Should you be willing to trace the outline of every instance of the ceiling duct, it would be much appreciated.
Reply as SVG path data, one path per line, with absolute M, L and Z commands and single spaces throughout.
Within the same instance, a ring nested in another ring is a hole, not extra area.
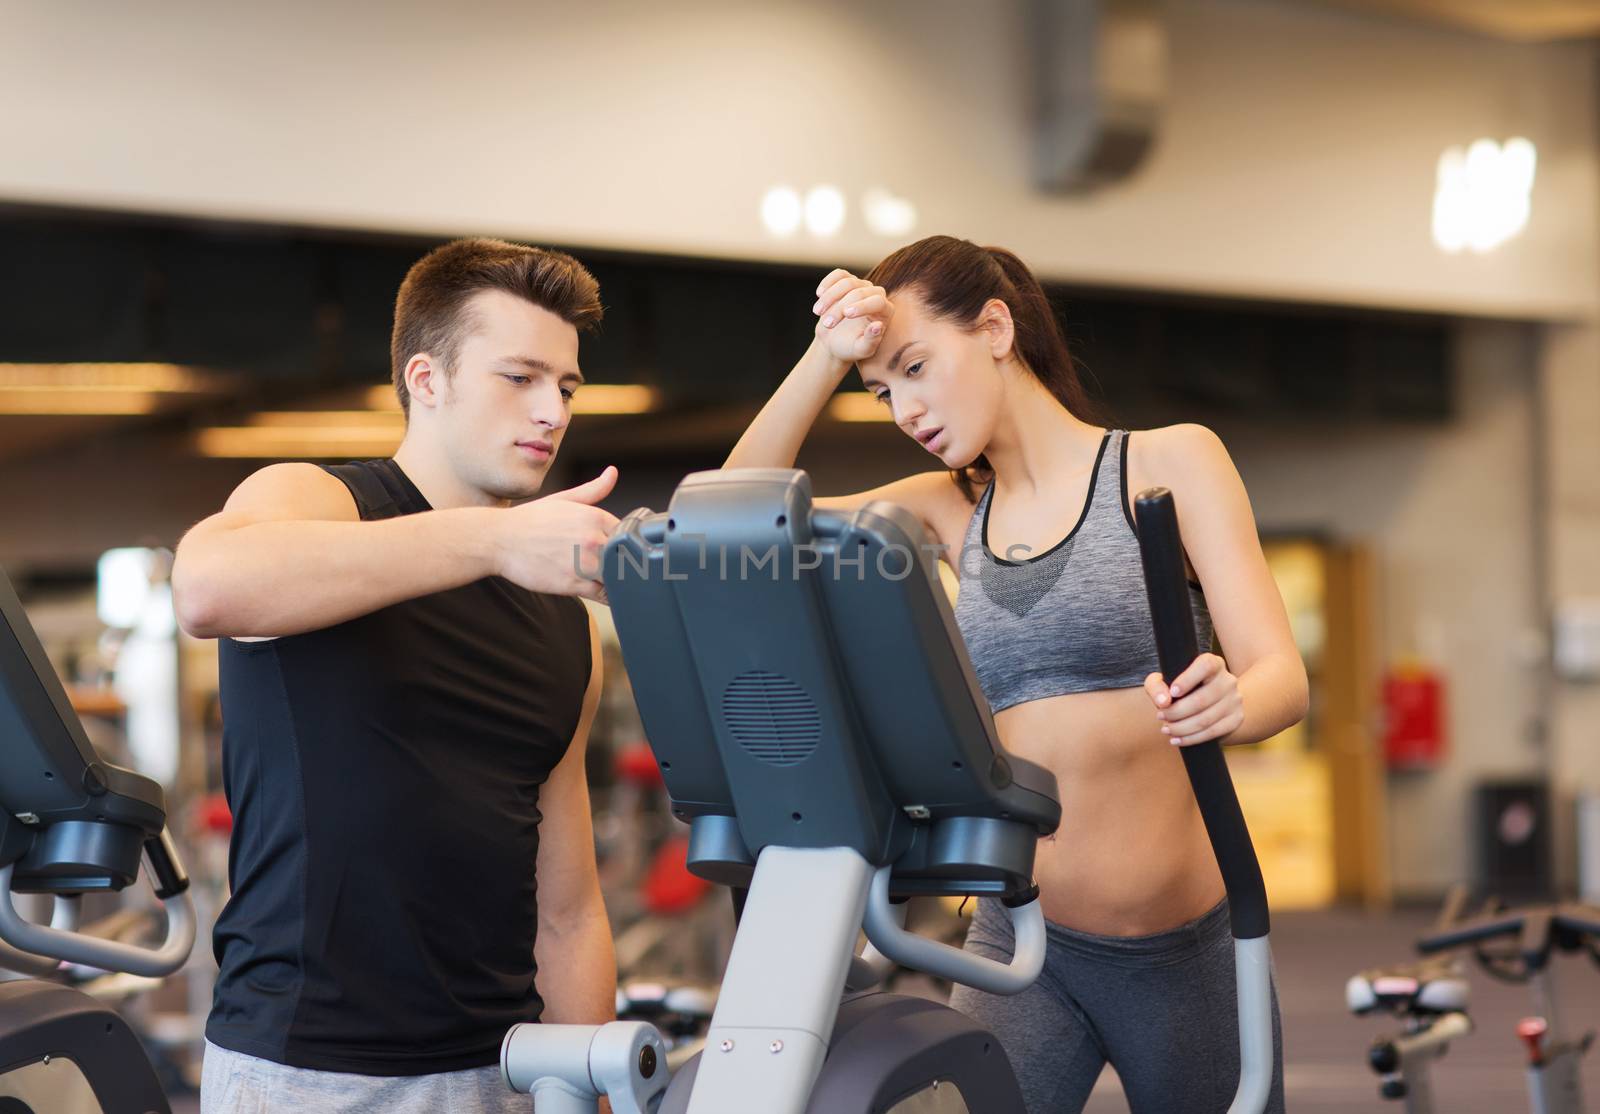
M 1124 180 L 1138 168 L 1154 141 L 1166 92 L 1167 34 L 1164 0 L 1028 0 L 1035 108 L 1035 179 L 1048 192 L 1080 193 Z

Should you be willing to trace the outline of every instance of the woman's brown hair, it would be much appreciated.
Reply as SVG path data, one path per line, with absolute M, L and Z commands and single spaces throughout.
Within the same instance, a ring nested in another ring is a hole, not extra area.
M 997 298 L 1009 307 L 1015 330 L 1014 351 L 1029 371 L 1070 413 L 1084 421 L 1098 421 L 1098 408 L 1085 389 L 1048 296 L 1026 265 L 1013 252 L 997 247 L 983 247 L 966 240 L 941 235 L 928 237 L 896 250 L 876 265 L 866 279 L 892 296 L 899 290 L 913 290 L 934 315 L 967 327 L 974 326 L 985 303 Z M 992 479 L 992 468 L 981 453 L 969 466 L 952 471 L 952 477 L 969 501 L 976 501 L 976 486 Z

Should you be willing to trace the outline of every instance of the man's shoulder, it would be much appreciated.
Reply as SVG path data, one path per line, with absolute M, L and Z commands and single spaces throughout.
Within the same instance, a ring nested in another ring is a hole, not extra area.
M 359 517 L 355 494 L 347 484 L 324 468 L 309 463 L 281 463 L 267 466 L 251 474 L 234 489 L 224 508 L 224 513 L 234 516 L 265 519 L 284 518 L 304 519 L 353 520 Z

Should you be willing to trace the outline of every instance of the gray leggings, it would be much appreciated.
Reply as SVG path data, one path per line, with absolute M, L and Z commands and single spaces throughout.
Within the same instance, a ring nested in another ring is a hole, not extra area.
M 1016 1071 L 1029 1114 L 1078 1114 L 1107 1061 L 1117 1070 L 1133 1114 L 1223 1114 L 1233 1098 L 1239 1067 L 1234 963 L 1226 900 L 1205 915 L 1175 930 L 1141 937 L 1110 937 L 1081 933 L 1047 921 L 1047 953 L 1044 968 L 1035 984 L 1017 996 L 997 996 L 958 985 L 950 1003 L 995 1033 Z M 1008 962 L 1015 946 L 1008 916 L 996 900 L 980 899 L 966 940 L 967 950 Z M 1274 1082 L 1266 1111 L 1277 1114 L 1284 1110 L 1281 1024 L 1274 990 L 1273 1012 L 1275 1055 Z

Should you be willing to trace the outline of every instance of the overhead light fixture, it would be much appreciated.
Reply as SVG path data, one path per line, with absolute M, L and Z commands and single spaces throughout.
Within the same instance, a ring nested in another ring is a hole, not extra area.
M 839 392 L 831 397 L 825 412 L 834 421 L 853 422 L 894 422 L 892 410 L 887 405 L 880 403 L 873 394 L 863 391 Z
M 397 395 L 393 386 L 384 385 L 369 388 L 364 395 L 365 404 L 372 410 L 386 410 L 399 413 L 400 409 Z
M 803 227 L 810 236 L 824 239 L 836 236 L 842 229 L 846 218 L 847 206 L 844 194 L 833 185 L 815 185 L 806 191 L 803 198 L 798 191 L 787 185 L 773 186 L 763 195 L 760 206 L 761 222 L 769 234 L 784 239 L 794 236 Z M 885 194 L 892 203 L 902 206 L 909 204 L 880 190 L 868 195 L 881 206 Z M 904 208 L 898 208 L 888 218 L 891 224 L 904 222 Z
M 217 388 L 216 377 L 185 366 L 161 363 L 74 362 L 70 363 L 0 363 L 0 389 L 23 390 L 89 390 L 112 389 L 136 390 L 163 393 L 203 393 Z
M 603 414 L 610 415 L 647 413 L 658 408 L 660 404 L 660 393 L 653 387 L 642 385 L 608 384 L 587 384 L 577 389 L 572 401 L 572 413 L 594 415 Z
M 800 196 L 792 187 L 781 185 L 770 188 L 763 197 L 760 208 L 761 221 L 768 232 L 781 238 L 792 236 L 799 230 L 803 215 L 803 208 Z
M 403 435 L 403 427 L 387 428 L 359 424 L 347 426 L 331 425 L 214 427 L 201 430 L 196 434 L 196 451 L 207 457 L 249 459 L 340 459 L 390 456 L 398 448 Z
M 916 225 L 917 217 L 916 208 L 910 200 L 896 196 L 885 188 L 873 188 L 862 196 L 862 208 L 863 216 L 870 230 L 879 236 L 903 237 L 909 234 Z
M 122 363 L 80 362 L 72 363 L 0 363 L 0 415 L 117 416 L 150 414 L 184 395 L 221 394 L 226 388 L 222 377 L 178 365 L 159 363 Z
M 306 410 L 268 411 L 255 414 L 248 420 L 251 426 L 278 428 L 360 428 L 381 431 L 404 431 L 404 419 L 397 406 L 394 410 Z
M 1458 146 L 1445 149 L 1438 162 L 1432 216 L 1432 236 L 1439 249 L 1454 254 L 1466 249 L 1478 254 L 1492 251 L 1524 230 L 1531 216 L 1531 192 L 1536 173 L 1537 151 L 1528 139 L 1517 137 L 1500 144 L 1489 138 L 1478 139 L 1464 150 Z
M 804 205 L 804 217 L 807 230 L 814 236 L 826 238 L 836 235 L 843 226 L 846 213 L 846 203 L 843 195 L 837 188 L 827 185 L 818 185 L 807 192 Z
M 260 412 L 250 417 L 247 425 L 202 429 L 196 436 L 196 448 L 203 456 L 254 459 L 341 459 L 390 456 L 399 446 L 405 432 L 405 422 L 392 393 L 388 393 L 390 409 L 293 410 Z M 374 389 L 371 399 L 378 402 L 378 389 Z
M 366 391 L 367 409 L 265 411 L 251 416 L 246 425 L 207 428 L 196 434 L 196 450 L 209 457 L 253 459 L 336 459 L 389 456 L 397 449 L 406 431 L 405 421 L 391 387 L 379 386 Z M 579 388 L 573 399 L 573 414 L 639 414 L 655 409 L 660 401 L 655 388 L 639 385 L 590 384 Z
M 94 392 L 17 390 L 0 388 L 0 415 L 15 416 L 138 416 L 153 413 L 161 402 L 161 396 L 151 392 L 137 391 L 98 391 Z
M 577 415 L 619 415 L 648 413 L 659 408 L 661 404 L 661 393 L 652 386 L 632 384 L 610 384 L 592 383 L 578 387 L 572 402 L 572 414 Z M 400 414 L 399 405 L 393 388 L 389 386 L 375 386 L 366 391 L 365 400 L 370 409 Z

